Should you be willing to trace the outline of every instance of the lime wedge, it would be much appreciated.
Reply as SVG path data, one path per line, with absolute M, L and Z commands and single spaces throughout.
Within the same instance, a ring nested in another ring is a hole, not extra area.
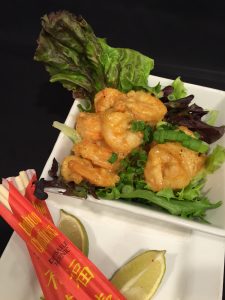
M 64 233 L 74 245 L 78 248 L 87 256 L 88 256 L 89 249 L 89 245 L 88 236 L 86 230 L 84 226 L 78 218 L 68 213 L 63 210 L 60 210 L 60 218 L 58 227 L 60 231 Z
M 160 284 L 166 269 L 165 254 L 166 251 L 149 250 L 137 256 L 123 266 L 115 273 L 111 279 L 112 284 L 129 300 L 149 300 L 154 294 L 158 288 Z

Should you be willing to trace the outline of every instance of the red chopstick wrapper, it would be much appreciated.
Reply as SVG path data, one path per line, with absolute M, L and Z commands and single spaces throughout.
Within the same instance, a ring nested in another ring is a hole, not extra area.
M 28 248 L 32 262 L 34 267 L 41 287 L 46 300 L 69 299 L 74 299 L 73 295 L 68 294 L 63 284 L 59 284 L 57 277 L 52 278 L 52 274 L 53 274 L 51 270 L 46 270 L 45 266 L 38 260 L 30 249 L 28 244 Z M 51 222 L 54 223 L 51 215 L 47 205 L 45 201 L 41 201 L 35 197 L 34 193 L 35 189 L 35 183 L 37 179 L 36 172 L 34 171 L 28 184 L 25 190 L 25 196 L 36 209 Z
M 46 269 L 41 260 L 40 262 L 27 244 L 28 250 L 39 282 L 44 296 L 46 300 L 57 300 L 64 299 L 70 296 L 63 285 L 58 283 L 58 281 L 55 276 L 53 282 L 50 277 L 52 273 L 51 270 L 46 273 Z M 22 183 L 23 188 L 20 192 L 25 194 L 25 197 L 29 200 L 33 207 L 35 207 L 41 214 L 49 219 L 53 224 L 53 220 L 47 206 L 45 201 L 41 201 L 35 197 L 34 193 L 35 189 L 35 185 L 33 184 L 37 181 L 36 171 L 32 169 L 23 172 L 26 180 Z M 17 184 L 15 177 L 11 177 L 7 179 L 19 190 L 20 190 Z M 8 188 L 7 180 L 3 179 L 3 185 Z M 23 190 L 25 186 L 25 191 Z M 73 299 L 75 298 L 70 298 Z
M 50 282 L 56 284 L 55 278 L 57 278 L 60 285 L 64 286 L 68 294 L 63 299 L 113 299 L 125 299 L 123 295 L 115 288 L 101 272 L 78 248 L 73 245 L 67 237 L 62 234 L 52 222 L 48 219 L 47 212 L 45 217 L 40 213 L 40 209 L 33 207 L 26 197 L 22 196 L 12 183 L 8 182 L 9 188 L 9 198 L 8 200 L 14 214 L 12 214 L 6 209 L 1 206 L 1 213 L 3 217 L 13 228 L 27 244 L 35 255 L 36 259 L 45 267 L 44 275 L 48 276 Z M 28 193 L 25 195 L 32 200 Z

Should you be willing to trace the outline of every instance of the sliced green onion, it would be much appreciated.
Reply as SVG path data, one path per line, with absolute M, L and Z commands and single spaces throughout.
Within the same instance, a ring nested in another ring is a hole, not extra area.
M 118 155 L 117 154 L 113 152 L 111 156 L 108 160 L 108 162 L 112 164 L 115 163 L 118 158 Z
M 86 99 L 86 102 L 84 106 L 80 104 L 77 105 L 77 106 L 81 112 L 91 112 L 92 110 L 92 104 L 90 100 Z
M 131 126 L 131 131 L 136 132 L 140 131 L 143 132 L 143 140 L 144 144 L 153 142 L 152 141 L 153 131 L 150 125 L 147 124 L 143 121 L 132 121 Z
M 138 131 L 142 131 L 144 130 L 146 126 L 144 121 L 132 121 L 131 126 L 131 131 L 137 132 Z
M 153 135 L 153 139 L 159 143 L 164 143 L 170 141 L 174 141 L 179 142 L 185 147 L 197 152 L 202 153 L 206 153 L 209 149 L 209 145 L 206 143 L 198 139 L 192 137 L 179 130 L 156 130 Z
M 206 143 L 202 141 L 192 138 L 190 139 L 186 140 L 185 139 L 182 143 L 183 146 L 190 149 L 200 153 L 206 153 L 208 151 L 209 147 L 210 146 Z
M 143 138 L 145 144 L 148 144 L 146 143 L 150 144 L 152 142 L 153 136 L 153 132 L 152 128 L 148 125 L 147 125 L 143 132 L 144 133 Z

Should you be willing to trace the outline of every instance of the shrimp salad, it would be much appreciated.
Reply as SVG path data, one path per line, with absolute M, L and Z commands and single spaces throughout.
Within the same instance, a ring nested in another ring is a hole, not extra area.
M 215 171 L 222 164 L 225 149 L 218 145 L 213 151 L 209 152 L 209 145 L 199 133 L 175 122 L 168 122 L 171 110 L 169 100 L 162 97 L 171 86 L 161 89 L 161 100 L 152 93 L 141 90 L 124 93 L 114 88 L 105 88 L 97 93 L 93 100 L 93 111 L 84 111 L 84 106 L 77 116 L 74 129 L 55 121 L 53 126 L 61 130 L 74 142 L 70 154 L 64 158 L 60 166 L 60 174 L 57 179 L 57 185 L 65 188 L 67 194 L 86 198 L 89 192 L 96 198 L 137 202 L 156 208 L 165 210 L 174 215 L 196 219 L 204 220 L 206 210 L 220 206 L 221 202 L 211 203 L 202 191 L 206 179 L 206 175 Z M 182 102 L 186 101 L 189 95 L 173 103 L 173 111 Z M 55 181 L 45 181 L 46 186 L 54 186 L 56 182 Z M 183 86 L 182 81 L 178 77 L 172 85 L 176 86 L 177 82 Z
M 76 97 L 87 99 L 86 106 L 78 105 L 80 111 L 77 116 L 74 128 L 69 128 L 64 124 L 55 121 L 53 126 L 59 129 L 73 141 L 73 146 L 69 155 L 62 160 L 58 171 L 58 164 L 55 159 L 51 170 L 52 180 L 48 181 L 41 179 L 36 185 L 36 193 L 43 198 L 42 189 L 49 186 L 63 187 L 66 194 L 87 198 L 88 193 L 96 198 L 137 202 L 153 208 L 163 210 L 178 216 L 205 221 L 206 210 L 220 207 L 221 202 L 210 201 L 203 191 L 207 175 L 217 170 L 225 160 L 225 149 L 218 144 L 212 151 L 209 145 L 222 137 L 225 131 L 225 126 L 214 126 L 216 115 L 215 111 L 209 112 L 192 102 L 194 96 L 188 94 L 184 84 L 179 77 L 168 86 L 162 87 L 160 83 L 153 87 L 148 86 L 148 76 L 154 65 L 153 60 L 131 49 L 115 48 L 109 46 L 104 39 L 100 39 L 95 36 L 90 26 L 84 20 L 64 11 L 43 17 L 42 28 L 38 42 L 38 47 L 35 54 L 35 59 L 44 63 L 51 77 L 50 82 L 60 81 Z M 61 35 L 62 23 L 66 35 Z

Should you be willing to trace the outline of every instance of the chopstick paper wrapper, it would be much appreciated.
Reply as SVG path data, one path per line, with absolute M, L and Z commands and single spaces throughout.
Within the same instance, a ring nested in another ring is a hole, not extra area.
M 90 260 L 78 249 L 45 217 L 40 214 L 31 204 L 26 198 L 22 196 L 12 183 L 8 182 L 9 192 L 9 198 L 8 200 L 14 214 L 12 215 L 8 210 L 3 207 L 1 207 L 3 217 L 30 247 L 38 259 L 48 268 L 47 272 L 52 272 L 52 278 L 57 277 L 61 284 L 63 284 L 70 295 L 77 299 L 125 299 Z
M 59 283 L 56 277 L 54 277 L 54 281 L 50 280 L 52 272 L 50 269 L 46 270 L 45 266 L 39 261 L 37 259 L 31 250 L 28 244 L 28 248 L 31 258 L 34 267 L 41 287 L 46 300 L 58 300 L 66 298 L 70 296 L 65 289 L 64 285 L 60 284 Z M 54 223 L 49 210 L 47 206 L 45 201 L 41 201 L 34 196 L 35 187 L 34 182 L 36 182 L 37 178 L 35 170 L 28 170 L 20 172 L 20 177 L 22 182 L 22 186 L 25 187 L 25 196 L 36 209 L 52 223 Z M 23 195 L 23 189 L 21 192 Z M 29 181 L 25 179 L 30 179 Z
M 21 194 L 26 196 L 26 197 L 31 203 L 41 214 L 49 219 L 53 223 L 52 218 L 45 201 L 41 201 L 34 196 L 34 192 L 35 188 L 34 182 L 37 180 L 36 171 L 32 169 L 27 170 L 19 172 L 19 176 L 15 177 L 11 177 L 3 180 L 3 186 L 0 184 L 0 194 L 6 202 L 6 207 L 8 203 L 8 191 L 4 188 L 4 185 L 8 186 L 7 180 L 10 181 L 20 192 Z M 51 280 L 52 272 L 46 268 L 42 261 L 39 261 L 28 245 L 27 246 L 36 274 L 38 279 L 43 293 L 46 300 L 74 299 L 71 295 L 68 294 L 63 284 L 59 284 L 59 283 L 56 277 L 54 277 L 54 280 Z

